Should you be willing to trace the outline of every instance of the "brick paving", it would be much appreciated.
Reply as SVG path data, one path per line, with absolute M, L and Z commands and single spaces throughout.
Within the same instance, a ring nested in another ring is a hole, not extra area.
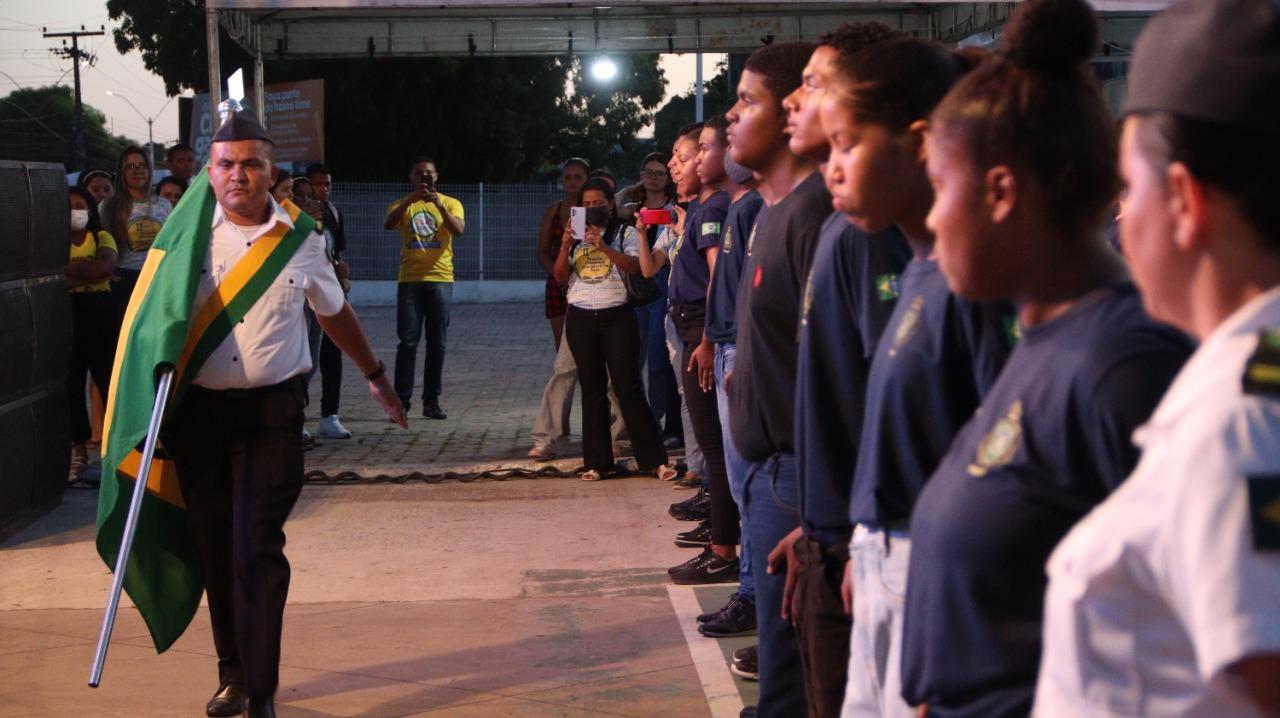
M 415 397 L 409 412 L 410 428 L 406 432 L 391 424 L 371 396 L 366 383 L 351 361 L 344 357 L 343 387 L 339 416 L 354 436 L 346 440 L 318 439 L 307 455 L 308 470 L 357 470 L 363 473 L 401 473 L 411 470 L 431 471 L 500 466 L 537 467 L 525 458 L 541 394 L 554 362 L 554 347 L 541 302 L 498 304 L 454 304 L 448 334 L 441 403 L 449 418 L 442 421 L 423 419 L 420 395 L 421 367 L 425 349 L 419 346 Z M 379 357 L 393 371 L 397 343 L 394 307 L 357 307 L 357 312 Z M 576 394 L 572 437 L 562 444 L 562 458 L 556 465 L 571 467 L 580 459 L 579 398 Z M 313 379 L 307 427 L 314 432 L 318 417 L 319 375 Z

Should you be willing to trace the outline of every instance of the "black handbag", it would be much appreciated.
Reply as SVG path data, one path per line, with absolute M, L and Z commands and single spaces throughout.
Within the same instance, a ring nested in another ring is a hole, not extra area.
M 632 273 L 622 270 L 619 266 L 618 271 L 627 293 L 627 306 L 634 308 L 645 306 L 654 302 L 662 297 L 662 290 L 654 280 L 639 273 Z M 610 246 L 625 231 L 624 225 L 618 224 L 610 238 Z

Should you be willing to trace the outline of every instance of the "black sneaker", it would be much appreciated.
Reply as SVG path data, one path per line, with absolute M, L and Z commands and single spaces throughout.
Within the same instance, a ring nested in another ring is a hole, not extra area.
M 739 599 L 739 595 L 736 592 L 727 599 L 726 603 L 719 608 L 713 611 L 701 614 L 696 617 L 696 622 L 700 625 L 713 620 L 717 618 L 728 608 L 730 604 Z
M 698 548 L 710 546 L 710 541 L 711 529 L 709 520 L 703 520 L 698 526 L 691 530 L 676 534 L 675 545 L 679 547 L 690 548 Z
M 753 635 L 756 631 L 756 610 L 753 602 L 743 599 L 739 594 L 734 594 L 718 617 L 699 626 L 698 630 L 701 635 L 714 638 Z
M 678 585 L 695 585 L 729 583 L 734 583 L 739 580 L 739 558 L 724 559 L 708 550 L 709 556 L 687 568 L 670 574 L 672 582 Z
M 696 556 L 674 567 L 668 569 L 668 574 L 673 575 L 679 572 L 686 571 L 698 563 L 706 560 L 709 556 L 713 555 L 709 545 Z
M 700 487 L 698 492 L 693 496 L 670 505 L 669 509 L 675 510 L 677 507 L 686 508 L 705 499 L 705 489 Z
M 669 512 L 672 517 L 684 521 L 701 521 L 710 517 L 710 497 L 704 492 L 700 492 L 700 497 L 686 505 L 682 506 L 678 504 L 670 507 Z
M 447 419 L 447 415 L 435 401 L 428 404 L 424 402 L 423 416 L 424 418 L 436 420 L 443 420 Z
M 756 718 L 757 714 L 757 706 L 746 706 L 740 711 L 739 718 Z
M 738 649 L 733 652 L 733 664 L 730 669 L 734 674 L 749 680 L 758 681 L 758 645 L 753 645 Z

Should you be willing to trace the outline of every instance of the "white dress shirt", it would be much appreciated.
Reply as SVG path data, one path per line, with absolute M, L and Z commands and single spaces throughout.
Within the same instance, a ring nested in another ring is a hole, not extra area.
M 1273 290 L 1245 305 L 1210 335 L 1185 366 L 1147 424 L 1134 433 L 1144 455 L 1131 477 L 1066 536 L 1048 561 L 1050 581 L 1045 604 L 1044 646 L 1034 714 L 1045 718 L 1088 716 L 1257 716 L 1228 667 L 1246 656 L 1261 653 L 1280 653 L 1280 550 L 1255 547 L 1249 495 L 1251 482 L 1280 481 L 1280 398 L 1245 393 L 1242 380 L 1263 328 L 1280 328 L 1280 289 Z
M 302 243 L 268 289 L 211 355 L 198 372 L 193 383 L 209 389 L 241 389 L 273 385 L 311 369 L 311 361 L 303 306 L 304 298 L 318 316 L 327 317 L 338 313 L 345 303 L 344 294 L 326 254 L 324 236 L 314 231 Z M 254 242 L 278 224 L 294 227 L 289 214 L 271 198 L 271 215 L 267 222 L 250 232 L 248 228 L 237 228 L 226 218 L 220 205 L 215 209 L 210 243 L 193 306 L 193 316 Z

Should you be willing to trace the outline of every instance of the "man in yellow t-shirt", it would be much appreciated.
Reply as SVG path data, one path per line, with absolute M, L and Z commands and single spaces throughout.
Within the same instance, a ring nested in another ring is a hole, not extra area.
M 397 332 L 399 340 L 394 373 L 395 389 L 407 411 L 414 389 L 417 346 L 426 326 L 426 353 L 423 372 L 423 417 L 444 420 L 447 416 L 439 406 L 447 329 L 454 277 L 452 241 L 464 232 L 464 210 L 459 200 L 436 191 L 437 169 L 432 158 L 419 156 L 411 161 L 410 183 L 414 190 L 391 204 L 384 225 L 386 229 L 399 229 L 401 246 L 397 299 Z

